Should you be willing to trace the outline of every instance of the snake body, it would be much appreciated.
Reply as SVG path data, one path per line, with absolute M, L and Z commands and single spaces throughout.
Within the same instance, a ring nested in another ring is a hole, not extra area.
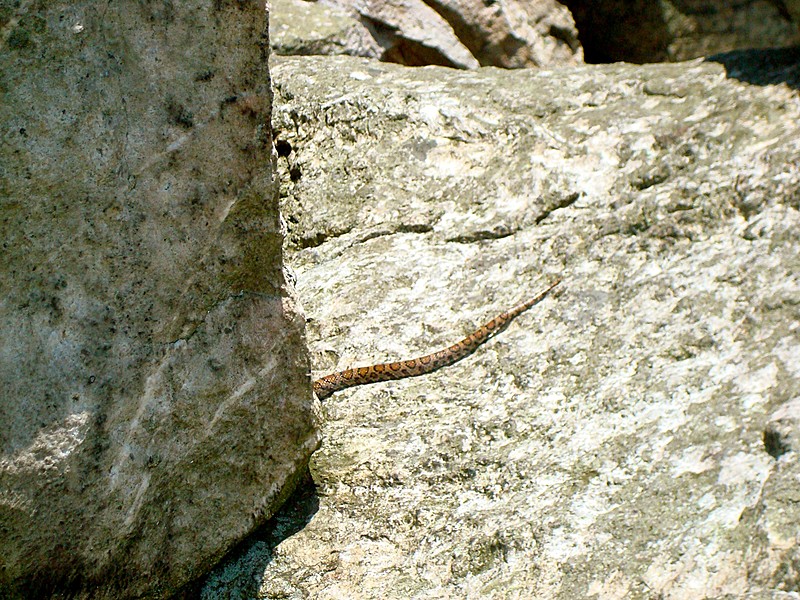
M 376 364 L 370 366 L 353 368 L 327 375 L 313 382 L 313 390 L 320 401 L 339 391 L 351 387 L 384 381 L 395 380 L 425 375 L 452 364 L 470 355 L 480 346 L 492 337 L 506 329 L 512 320 L 545 298 L 551 290 L 559 284 L 561 280 L 555 280 L 545 291 L 510 310 L 500 314 L 463 339 L 449 347 L 421 357 L 396 362 Z

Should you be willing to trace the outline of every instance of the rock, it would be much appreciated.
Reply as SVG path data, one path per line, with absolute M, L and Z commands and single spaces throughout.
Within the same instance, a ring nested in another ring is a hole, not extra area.
M 280 58 L 273 63 L 283 202 L 290 244 L 287 252 L 307 314 L 314 375 L 373 362 L 417 356 L 454 342 L 480 324 L 562 276 L 564 288 L 521 317 L 468 359 L 428 376 L 341 391 L 323 402 L 325 441 L 310 463 L 314 485 L 204 584 L 203 598 L 530 598 L 713 597 L 788 598 L 797 587 L 797 484 L 800 468 L 794 436 L 800 357 L 799 271 L 800 241 L 800 68 L 796 53 L 751 51 L 713 61 L 640 66 L 620 64 L 541 71 L 410 69 L 346 57 Z M 769 424 L 780 424 L 781 453 L 764 443 Z
M 772 0 L 784 17 L 795 22 L 795 24 L 800 24 L 800 0 Z
M 0 598 L 162 598 L 205 573 L 229 548 L 275 511 L 301 474 L 319 439 L 308 379 L 302 315 L 282 273 L 282 240 L 271 159 L 270 93 L 265 12 L 259 3 L 209 3 L 69 2 L 30 7 L 28 2 L 4 9 L 4 50 L 0 59 L 2 146 L 2 306 L 0 310 Z
M 783 18 L 779 7 L 769 0 L 754 0 L 734 3 L 723 0 L 699 0 L 691 2 L 666 1 L 652 2 L 645 0 L 627 1 L 613 0 L 602 2 L 587 0 L 563 0 L 573 14 L 585 52 L 587 62 L 598 63 L 621 61 L 640 63 L 667 61 L 680 61 L 740 49 L 786 46 L 800 43 L 797 28 Z
M 786 9 L 796 24 L 800 24 L 800 0 L 783 0 Z
M 382 56 L 383 50 L 366 26 L 354 15 L 342 8 L 304 0 L 273 0 L 270 18 L 270 37 L 272 50 L 278 55 L 329 55 L 344 54 L 355 56 L 378 58 Z
M 622 61 L 641 63 L 685 60 L 740 49 L 800 45 L 800 2 L 796 0 L 758 0 L 734 3 L 715 0 L 692 2 L 638 2 L 565 0 L 563 4 L 554 1 L 489 3 L 460 0 L 399 0 L 387 1 L 331 0 L 310 3 L 303 0 L 278 0 L 274 1 L 274 49 L 281 55 L 340 54 L 369 57 L 414 66 L 433 64 L 464 68 L 480 66 L 552 68 L 583 63 L 585 49 L 587 63 L 602 63 Z
M 514 0 L 502 3 L 487 3 L 479 1 L 451 0 L 429 3 L 418 0 L 366 1 L 338 0 L 316 3 L 299 0 L 276 0 L 273 4 L 273 48 L 281 55 L 340 54 L 369 57 L 414 66 L 433 64 L 461 68 L 496 66 L 509 68 L 548 67 L 582 63 L 582 53 L 574 23 L 568 11 L 554 0 L 542 0 L 534 2 Z
M 439 65 L 460 68 L 476 68 L 480 64 L 458 37 L 451 25 L 422 0 L 368 0 L 353 3 L 352 7 L 375 35 L 377 41 L 384 49 L 380 59 L 411 66 Z
M 506 68 L 552 68 L 558 66 L 576 65 L 583 63 L 583 52 L 573 18 L 564 5 L 554 0 L 512 0 L 500 3 L 463 0 L 435 0 L 430 2 L 431 7 L 448 22 L 463 43 L 482 66 L 494 66 Z

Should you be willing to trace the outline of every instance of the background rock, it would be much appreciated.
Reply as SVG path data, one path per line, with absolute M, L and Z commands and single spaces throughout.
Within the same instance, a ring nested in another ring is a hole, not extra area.
M 602 2 L 588 0 L 563 0 L 573 15 L 579 31 L 587 62 L 602 63 L 621 61 L 640 63 L 685 60 L 738 49 L 780 47 L 800 43 L 797 24 L 787 20 L 788 13 L 780 14 L 784 4 L 765 0 L 746 0 L 735 2 L 724 0 L 676 0 L 653 2 L 646 0 L 606 0 Z
M 368 57 L 413 66 L 433 64 L 461 68 L 492 66 L 511 68 L 544 67 L 582 62 L 582 53 L 573 20 L 564 6 L 552 0 L 516 1 L 498 3 L 464 0 L 445 0 L 438 2 L 424 2 L 420 0 L 376 0 L 372 1 L 332 0 L 318 3 L 299 0 L 278 0 L 273 3 L 272 24 L 273 46 L 278 55 L 343 54 Z
M 285 55 L 328 55 L 345 54 L 353 56 L 380 58 L 383 53 L 383 49 L 367 27 L 353 14 L 338 6 L 303 0 L 273 0 L 271 4 L 270 25 L 271 46 L 276 54 Z
M 719 597 L 788 598 L 798 591 L 797 412 L 800 354 L 800 241 L 800 101 L 798 52 L 761 52 L 719 57 L 719 61 L 642 66 L 579 67 L 550 72 L 403 68 L 344 57 L 275 60 L 276 133 L 282 153 L 284 210 L 289 227 L 289 256 L 307 312 L 315 376 L 357 364 L 416 356 L 447 345 L 561 275 L 564 289 L 512 323 L 509 329 L 465 361 L 429 376 L 342 391 L 323 403 L 325 441 L 310 463 L 313 481 L 276 520 L 206 582 L 203 598 L 524 598 Z
M 772 2 L 778 9 L 782 16 L 789 20 L 793 21 L 800 27 L 800 0 L 772 0 Z
M 591 1 L 578 0 L 492 3 L 445 0 L 422 2 L 418 0 L 384 1 L 327 0 L 319 3 L 300 0 L 278 0 L 274 1 L 273 42 L 276 52 L 283 55 L 340 54 L 369 57 L 414 66 L 433 64 L 464 68 L 482 66 L 551 68 L 583 62 L 602 63 L 622 61 L 640 63 L 679 61 L 738 49 L 780 47 L 800 44 L 800 3 L 796 0 L 745 0 L 733 3 L 720 0 L 626 1 L 617 0 Z
M 318 440 L 307 377 L 307 357 L 296 300 L 284 281 L 269 124 L 271 106 L 265 12 L 260 3 L 50 3 L 46 6 L 24 2 L 3 8 L 3 49 L 0 65 L 2 144 L 2 249 L 0 324 L 0 597 L 160 598 L 203 573 L 235 542 L 272 514 L 293 485 Z

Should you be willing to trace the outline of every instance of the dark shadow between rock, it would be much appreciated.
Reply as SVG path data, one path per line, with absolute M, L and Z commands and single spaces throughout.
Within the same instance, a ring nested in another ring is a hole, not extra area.
M 176 595 L 172 596 L 171 600 L 195 600 L 199 598 L 215 598 L 219 590 L 224 589 L 225 597 L 257 598 L 264 572 L 272 560 L 274 548 L 280 543 L 303 529 L 319 509 L 319 497 L 310 473 L 307 468 L 293 493 L 289 497 L 277 514 L 239 543 L 207 574 L 188 585 Z
M 740 50 L 712 55 L 706 58 L 706 62 L 715 62 L 724 66 L 728 77 L 747 83 L 763 86 L 784 83 L 796 90 L 800 88 L 800 46 L 785 48 Z

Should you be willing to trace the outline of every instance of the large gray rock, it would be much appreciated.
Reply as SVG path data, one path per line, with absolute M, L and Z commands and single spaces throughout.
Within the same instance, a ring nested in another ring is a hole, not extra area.
M 564 291 L 544 301 L 470 358 L 429 376 L 342 391 L 323 402 L 325 441 L 310 463 L 317 489 L 206 583 L 205 597 L 318 598 L 794 598 L 798 589 L 800 444 L 800 279 L 800 68 L 795 54 L 757 53 L 707 62 L 570 68 L 552 72 L 483 70 L 411 69 L 342 57 L 275 60 L 276 131 L 288 158 L 281 160 L 285 216 L 290 228 L 290 253 L 307 314 L 315 375 L 375 361 L 413 357 L 449 344 L 560 275 Z M 289 518 L 305 506 L 308 510 L 292 525 Z
M 4 45 L 0 60 L 2 144 L 2 240 L 0 326 L 0 597 L 160 598 L 203 573 L 236 541 L 273 513 L 293 485 L 317 442 L 302 324 L 295 297 L 282 274 L 280 229 L 270 149 L 271 94 L 267 66 L 266 14 L 260 2 L 123 3 L 88 2 L 20 3 L 3 8 Z

